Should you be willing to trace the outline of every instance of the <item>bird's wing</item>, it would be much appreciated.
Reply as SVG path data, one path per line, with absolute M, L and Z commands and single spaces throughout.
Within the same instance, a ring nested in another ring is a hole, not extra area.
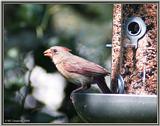
M 66 71 L 74 73 L 82 74 L 88 76 L 104 75 L 109 75 L 110 73 L 104 68 L 92 62 L 86 60 L 82 58 L 76 56 L 72 56 L 74 57 L 66 59 L 63 61 L 63 65 Z

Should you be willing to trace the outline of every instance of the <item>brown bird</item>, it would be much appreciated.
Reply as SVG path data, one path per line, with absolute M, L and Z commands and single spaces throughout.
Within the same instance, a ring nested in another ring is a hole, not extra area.
M 110 72 L 109 72 L 104 68 L 99 65 L 77 56 L 70 53 L 71 50 L 65 47 L 58 46 L 54 46 L 49 49 L 45 51 L 44 52 L 44 56 L 46 56 L 50 57 L 60 73 L 68 80 L 73 83 L 76 84 L 81 85 L 81 87 L 73 91 L 72 93 L 87 89 L 91 86 L 91 84 L 97 83 L 99 87 L 102 91 L 104 93 L 111 93 L 110 89 L 107 86 L 105 82 L 105 78 L 103 78 L 107 75 L 110 75 Z

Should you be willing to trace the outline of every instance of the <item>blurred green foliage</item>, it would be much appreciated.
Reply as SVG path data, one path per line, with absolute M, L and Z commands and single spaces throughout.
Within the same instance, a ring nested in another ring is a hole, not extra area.
M 112 31 L 112 4 L 60 4 L 33 4 L 29 3 L 19 4 L 11 4 L 7 3 L 9 4 L 4 4 L 4 49 L 4 58 L 3 62 L 4 68 L 4 122 L 8 122 L 8 120 L 29 120 L 29 122 L 41 123 L 46 122 L 60 123 L 67 122 L 83 122 L 77 114 L 69 97 L 72 90 L 76 88 L 76 86 L 68 83 L 68 84 L 65 90 L 65 97 L 61 105 L 57 111 L 62 114 L 48 114 L 41 110 L 47 106 L 34 97 L 30 98 L 32 102 L 36 104 L 33 108 L 25 108 L 26 96 L 31 95 L 32 97 L 33 88 L 30 84 L 30 79 L 28 75 L 26 78 L 27 72 L 31 72 L 26 65 L 24 60 L 31 50 L 33 53 L 34 66 L 40 66 L 45 69 L 50 73 L 56 71 L 56 69 L 53 65 L 49 59 L 43 56 L 43 51 L 51 46 L 58 45 L 65 46 L 71 49 L 73 53 L 79 55 L 102 65 L 108 68 L 111 67 L 106 62 L 111 54 L 111 50 L 107 50 L 105 46 L 106 43 L 111 43 Z

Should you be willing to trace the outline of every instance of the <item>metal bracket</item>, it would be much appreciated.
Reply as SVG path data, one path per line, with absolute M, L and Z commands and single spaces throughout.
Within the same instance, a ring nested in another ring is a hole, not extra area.
M 125 86 L 124 81 L 121 75 L 118 75 L 117 80 L 118 80 L 118 84 L 117 87 L 118 85 L 117 89 L 117 93 L 120 94 L 124 94 L 125 93 L 124 86 L 124 84 Z
M 146 32 L 146 25 L 143 20 L 139 17 L 132 17 L 130 18 L 129 18 L 125 26 L 125 31 L 128 38 L 130 39 L 131 43 L 132 44 L 128 44 L 124 45 L 127 47 L 130 46 L 134 46 L 136 49 L 138 46 L 138 40 L 143 37 Z

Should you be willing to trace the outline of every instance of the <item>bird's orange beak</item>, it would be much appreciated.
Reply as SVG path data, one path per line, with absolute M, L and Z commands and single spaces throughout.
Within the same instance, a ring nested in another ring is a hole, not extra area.
M 47 50 L 43 52 L 44 56 L 52 57 L 52 54 L 50 49 L 47 49 Z

